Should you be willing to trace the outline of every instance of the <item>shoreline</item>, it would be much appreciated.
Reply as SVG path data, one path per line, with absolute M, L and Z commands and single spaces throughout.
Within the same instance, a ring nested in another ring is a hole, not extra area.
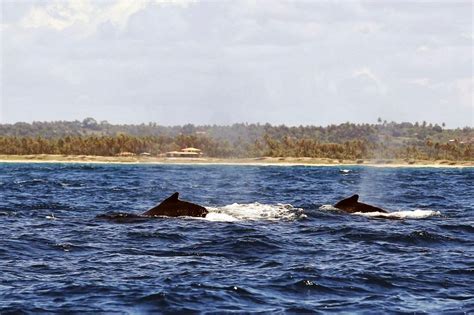
M 244 158 L 179 158 L 157 157 L 143 157 L 139 156 L 127 157 L 105 156 L 71 155 L 0 155 L 0 163 L 59 163 L 82 164 L 128 164 L 151 165 L 231 165 L 254 166 L 334 166 L 338 167 L 351 166 L 386 167 L 405 167 L 418 168 L 422 167 L 443 168 L 455 168 L 474 167 L 474 161 L 458 161 L 438 160 L 434 161 L 422 160 L 399 160 L 385 159 L 359 160 L 341 160 L 326 158 L 316 158 L 274 157 Z

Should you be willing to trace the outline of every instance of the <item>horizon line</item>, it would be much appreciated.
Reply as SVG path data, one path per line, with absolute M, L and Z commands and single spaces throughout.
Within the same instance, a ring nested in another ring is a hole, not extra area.
M 191 125 L 198 127 L 209 126 L 215 126 L 226 127 L 236 125 L 257 125 L 262 126 L 269 125 L 273 127 L 279 126 L 294 127 L 320 127 L 324 128 L 335 125 L 353 124 L 354 125 L 373 125 L 404 124 L 408 123 L 414 125 L 418 124 L 421 126 L 424 122 L 428 127 L 429 125 L 436 126 L 446 125 L 442 129 L 456 129 L 473 128 L 473 126 L 465 125 L 466 126 L 449 127 L 443 122 L 440 123 L 423 120 L 424 121 L 403 121 L 399 122 L 393 120 L 389 121 L 381 118 L 375 122 L 354 122 L 348 121 L 336 123 L 331 123 L 326 125 L 308 124 L 304 124 L 302 123 L 297 125 L 293 124 L 262 122 L 249 122 L 245 121 L 241 122 L 223 123 L 195 123 L 189 122 L 181 124 L 171 125 L 167 125 L 152 121 L 137 123 L 129 122 L 131 123 L 111 122 L 105 119 L 99 120 L 92 117 L 87 117 L 82 119 L 66 120 L 51 120 L 47 121 L 43 120 L 22 121 L 10 122 L 0 122 L 0 125 L 13 125 L 23 123 L 31 125 L 37 123 L 78 122 L 83 123 L 87 120 L 92 120 L 99 125 L 132 125 L 133 126 L 156 124 L 157 127 L 169 127 L 167 128 L 181 127 Z

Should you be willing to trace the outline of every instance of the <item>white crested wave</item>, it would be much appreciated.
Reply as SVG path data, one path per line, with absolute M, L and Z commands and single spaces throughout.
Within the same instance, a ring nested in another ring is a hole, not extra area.
M 318 209 L 328 211 L 339 211 L 341 210 L 336 208 L 332 205 L 323 205 Z
M 224 222 L 249 220 L 294 220 L 306 217 L 301 208 L 296 208 L 289 204 L 277 204 L 273 205 L 269 204 L 263 204 L 255 202 L 256 203 L 242 204 L 236 203 L 220 207 L 207 207 L 209 212 L 204 219 L 211 221 L 224 221 Z
M 49 220 L 55 220 L 58 218 L 53 215 L 55 214 L 52 214 L 45 217 L 45 218 Z
M 358 212 L 353 214 L 368 217 L 384 218 L 395 219 L 423 219 L 435 216 L 439 216 L 442 214 L 438 211 L 430 210 L 422 210 L 419 209 L 415 210 L 409 210 L 390 212 L 389 213 L 375 212 L 364 213 Z
M 387 213 L 380 212 L 376 212 L 360 213 L 362 212 L 351 213 L 354 215 L 358 215 L 368 217 L 376 218 L 399 219 L 423 219 L 435 216 L 440 216 L 441 214 L 439 211 L 415 209 L 416 210 L 404 210 L 391 212 Z M 342 211 L 331 205 L 323 205 L 318 209 L 329 211 Z

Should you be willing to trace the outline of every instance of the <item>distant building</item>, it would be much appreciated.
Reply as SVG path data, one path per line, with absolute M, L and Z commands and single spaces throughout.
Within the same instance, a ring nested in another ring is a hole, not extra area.
M 140 152 L 140 156 L 151 156 L 151 153 L 146 152 L 142 152 L 141 154 Z
M 185 148 L 180 151 L 171 151 L 166 153 L 166 156 L 169 157 L 181 157 L 194 158 L 198 158 L 202 156 L 202 152 L 200 149 L 189 147 L 190 148 Z
M 126 157 L 135 156 L 137 155 L 131 152 L 121 152 L 117 154 L 115 155 L 117 156 Z
M 202 151 L 199 149 L 191 147 L 187 147 L 189 148 L 185 148 L 180 151 L 185 152 L 191 152 L 201 154 Z

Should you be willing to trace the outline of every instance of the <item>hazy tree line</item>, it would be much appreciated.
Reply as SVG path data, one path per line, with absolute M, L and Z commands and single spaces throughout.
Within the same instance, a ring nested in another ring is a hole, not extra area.
M 131 152 L 137 154 L 147 152 L 156 155 L 190 146 L 199 148 L 209 157 L 259 157 L 263 156 L 286 157 L 315 157 L 341 159 L 400 158 L 463 160 L 474 160 L 473 144 L 474 138 L 474 129 L 469 127 L 454 129 L 445 129 L 441 126 L 425 123 L 389 123 L 380 121 L 376 124 L 359 124 L 347 123 L 323 127 L 311 126 L 288 127 L 283 125 L 275 126 L 268 124 L 236 124 L 228 126 L 199 126 L 189 125 L 167 127 L 154 124 L 128 125 L 114 125 L 104 121 L 98 122 L 91 118 L 81 121 L 42 122 L 7 124 L 0 125 L 0 154 L 56 154 L 112 156 L 122 152 Z

